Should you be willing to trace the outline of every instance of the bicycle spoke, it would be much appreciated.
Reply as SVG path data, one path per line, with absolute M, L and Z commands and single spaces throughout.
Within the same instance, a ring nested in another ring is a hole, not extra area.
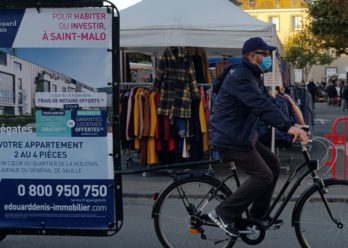
M 179 222 L 182 222 L 183 217 L 181 216 L 182 217 L 177 217 L 169 215 L 161 214 L 156 213 L 155 215 L 165 217 L 167 217 L 171 219 L 176 220 Z
M 180 235 L 186 231 L 188 230 L 185 229 L 181 229 L 183 230 L 178 231 L 175 233 L 173 233 L 173 235 L 174 237 Z

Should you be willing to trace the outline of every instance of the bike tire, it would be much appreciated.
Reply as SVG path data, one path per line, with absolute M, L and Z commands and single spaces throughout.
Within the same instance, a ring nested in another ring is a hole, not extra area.
M 237 239 L 228 236 L 219 228 L 211 222 L 210 226 L 204 225 L 200 226 L 207 238 L 203 240 L 201 234 L 192 234 L 189 230 L 192 225 L 192 221 L 197 222 L 196 214 L 190 214 L 185 207 L 183 199 L 187 199 L 187 206 L 191 206 L 190 211 L 196 211 L 197 207 L 202 208 L 201 213 L 206 214 L 213 210 L 220 201 L 232 194 L 230 190 L 224 183 L 218 190 L 213 197 L 209 191 L 216 188 L 220 185 L 220 181 L 213 177 L 209 176 L 193 176 L 175 181 L 166 188 L 160 195 L 155 204 L 153 213 L 155 230 L 158 238 L 164 248 L 174 247 L 176 248 L 185 247 L 210 247 L 222 247 L 229 248 L 233 246 Z M 185 197 L 180 196 L 185 192 Z M 209 197 L 213 198 L 208 202 Z
M 334 218 L 339 220 L 343 225 L 342 229 L 339 228 L 330 217 L 327 209 L 321 197 L 319 187 L 317 186 L 310 189 L 300 198 L 296 208 L 294 211 L 294 217 L 293 222 L 297 238 L 302 248 L 314 248 L 323 247 L 346 248 L 348 241 L 348 181 L 344 180 L 324 180 L 324 183 L 328 191 L 325 195 Z

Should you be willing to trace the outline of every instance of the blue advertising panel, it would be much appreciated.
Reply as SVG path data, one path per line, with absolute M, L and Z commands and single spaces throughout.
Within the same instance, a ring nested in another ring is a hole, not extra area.
M 79 228 L 107 228 L 114 218 L 113 184 L 113 180 L 67 180 L 21 179 L 6 179 L 0 181 L 0 197 L 2 206 L 0 209 L 0 225 L 3 227 L 15 227 L 38 228 L 42 227 L 51 228 L 60 228 L 64 227 Z M 61 170 L 59 173 L 67 169 L 53 168 L 45 168 L 50 173 Z M 70 173 L 74 173 L 73 169 L 70 169 Z
M 107 134 L 107 115 L 106 111 L 73 111 L 71 114 L 72 120 L 74 121 L 72 129 L 72 137 L 84 137 L 88 136 L 90 137 L 92 136 L 97 137 L 106 136 Z
M 112 131 L 107 125 L 108 113 L 112 106 L 107 100 L 107 94 L 99 89 L 107 88 L 112 79 L 112 55 L 108 50 L 112 49 L 112 13 L 106 8 L 41 8 L 29 8 L 25 9 L 0 9 L 0 115 L 3 119 L 0 128 L 0 227 L 44 228 L 109 229 L 114 227 L 115 219 L 115 188 L 112 152 Z M 12 46 L 16 48 L 15 52 L 11 51 Z M 5 116 L 12 117 L 9 122 Z

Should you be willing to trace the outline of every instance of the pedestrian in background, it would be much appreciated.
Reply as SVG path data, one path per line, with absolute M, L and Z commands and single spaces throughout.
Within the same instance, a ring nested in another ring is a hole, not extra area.
M 337 91 L 335 85 L 335 83 L 334 82 L 330 82 L 330 83 L 327 89 L 327 92 L 329 99 L 328 105 L 333 105 L 334 107 L 335 103 L 335 99 L 337 96 Z
M 343 88 L 343 90 L 342 97 L 344 101 L 343 109 L 344 113 L 346 109 L 348 112 L 348 82 L 346 82 Z
M 307 86 L 309 93 L 312 95 L 313 109 L 315 105 L 315 97 L 317 92 L 317 88 L 316 84 L 312 81 L 314 80 L 310 80 Z
M 338 84 L 339 89 L 338 94 L 339 92 L 338 96 L 339 94 L 339 102 L 338 106 L 340 107 L 342 104 L 343 97 L 341 96 L 343 96 L 344 82 L 343 80 L 339 80 L 339 86 Z

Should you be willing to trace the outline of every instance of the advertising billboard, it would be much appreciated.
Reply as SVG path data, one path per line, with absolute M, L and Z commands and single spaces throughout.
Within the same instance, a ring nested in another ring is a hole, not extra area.
M 0 169 L 0 227 L 46 228 L 75 228 L 106 229 L 112 227 L 115 222 L 115 193 L 112 152 L 112 129 L 108 120 L 112 106 L 104 89 L 108 87 L 108 82 L 112 82 L 112 55 L 108 50 L 112 49 L 112 11 L 108 8 L 84 8 L 50 8 L 0 9 Z

